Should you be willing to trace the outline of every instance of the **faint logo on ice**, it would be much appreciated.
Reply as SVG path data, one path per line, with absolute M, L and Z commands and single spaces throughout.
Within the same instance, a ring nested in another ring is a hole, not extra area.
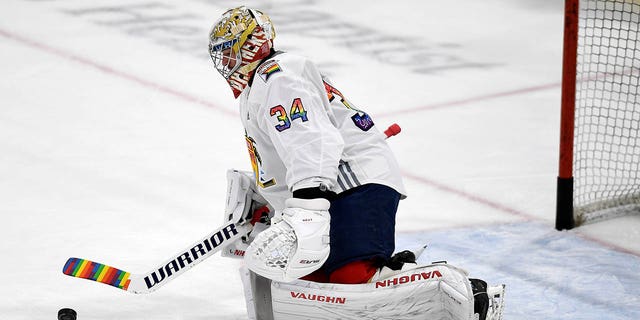
M 328 44 L 347 49 L 355 53 L 364 55 L 384 64 L 406 68 L 412 72 L 420 74 L 440 72 L 456 69 L 478 69 L 496 67 L 497 63 L 487 63 L 469 60 L 459 53 L 465 51 L 462 45 L 455 43 L 429 43 L 425 40 L 407 36 L 400 36 L 342 19 L 339 15 L 332 14 L 328 10 L 319 10 L 325 6 L 316 0 L 296 0 L 269 2 L 254 0 L 247 0 L 242 3 L 248 6 L 254 6 L 267 12 L 276 25 L 277 32 L 306 37 L 321 39 L 324 47 Z M 217 1 L 207 0 L 196 0 L 214 5 L 219 5 Z
M 403 68 L 415 74 L 431 74 L 462 69 L 479 69 L 497 67 L 495 63 L 472 61 L 463 55 L 467 51 L 458 43 L 430 43 L 426 40 L 414 37 L 397 35 L 343 19 L 339 16 L 322 9 L 322 4 L 315 0 L 294 0 L 275 2 L 249 0 L 242 3 L 246 5 L 262 9 L 269 14 L 276 24 L 277 34 L 319 39 L 324 49 L 328 45 L 348 50 L 356 54 L 365 56 L 382 64 Z M 215 17 L 187 11 L 189 7 L 164 2 L 130 1 L 115 2 L 104 0 L 97 0 L 89 2 L 74 2 L 62 1 L 58 3 L 64 12 L 73 16 L 87 19 L 93 23 L 118 29 L 130 35 L 148 39 L 156 43 L 199 58 L 208 59 L 206 44 L 207 29 Z M 226 8 L 241 4 L 237 2 L 224 2 L 209 0 L 191 0 L 198 3 L 217 7 L 210 12 L 218 12 Z M 343 61 L 336 61 L 331 57 L 321 56 L 317 64 L 326 71 L 344 65 Z M 279 48 L 288 51 L 299 51 L 293 41 L 284 45 L 280 44 Z

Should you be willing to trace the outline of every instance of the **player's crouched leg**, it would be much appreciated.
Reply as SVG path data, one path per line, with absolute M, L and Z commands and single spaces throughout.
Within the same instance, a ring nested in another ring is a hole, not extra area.
M 439 263 L 430 265 L 405 268 L 399 272 L 386 278 L 379 278 L 364 284 L 347 284 L 321 283 L 299 280 L 288 283 L 272 282 L 266 285 L 245 269 L 244 279 L 245 289 L 252 286 L 251 281 L 258 282 L 258 290 L 254 287 L 249 290 L 253 296 L 246 296 L 250 319 L 342 319 L 365 318 L 388 319 L 441 319 L 464 320 L 483 319 L 474 314 L 474 291 L 465 271 L 445 263 Z M 492 297 L 488 297 L 489 301 L 488 314 L 492 316 L 491 320 L 500 319 L 501 313 L 491 312 Z

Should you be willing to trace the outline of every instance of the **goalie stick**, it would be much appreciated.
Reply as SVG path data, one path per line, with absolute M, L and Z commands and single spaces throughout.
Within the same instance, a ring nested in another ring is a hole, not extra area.
M 237 222 L 231 222 L 212 232 L 192 245 L 186 250 L 182 251 L 150 271 L 143 274 L 134 274 L 111 266 L 85 259 L 72 257 L 68 259 L 62 270 L 64 274 L 73 277 L 86 279 L 106 284 L 132 293 L 143 294 L 153 292 L 168 282 L 222 249 L 226 245 L 236 241 L 250 232 L 253 227 L 254 220 L 246 221 L 248 216 Z M 385 140 L 400 133 L 401 129 L 395 122 L 384 132 Z
M 252 227 L 251 223 L 237 223 L 231 222 L 212 232 L 192 245 L 187 249 L 178 253 L 152 270 L 142 274 L 135 274 L 97 262 L 79 258 L 69 258 L 63 268 L 63 273 L 69 276 L 91 280 L 109 285 L 132 293 L 141 294 L 153 292 L 168 282 L 220 250 L 226 245 L 239 239 L 251 231 Z

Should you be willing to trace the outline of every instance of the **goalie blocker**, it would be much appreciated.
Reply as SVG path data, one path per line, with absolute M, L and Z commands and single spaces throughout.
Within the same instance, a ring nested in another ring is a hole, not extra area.
M 261 320 L 330 319 L 407 319 L 502 320 L 504 285 L 487 288 L 483 280 L 468 279 L 467 273 L 463 270 L 445 263 L 437 263 L 424 266 L 417 266 L 383 279 L 376 280 L 366 284 L 349 285 L 326 283 L 319 283 L 301 280 L 287 283 L 272 281 L 258 275 L 245 268 L 241 270 L 249 319 Z

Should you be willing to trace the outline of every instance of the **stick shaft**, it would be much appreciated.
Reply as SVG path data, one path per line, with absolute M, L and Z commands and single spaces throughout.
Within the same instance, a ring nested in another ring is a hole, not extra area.
M 190 246 L 167 260 L 152 270 L 143 274 L 135 274 L 103 264 L 80 258 L 69 258 L 62 270 L 64 274 L 74 277 L 86 279 L 102 283 L 133 293 L 149 293 L 156 290 L 181 274 L 219 251 L 227 245 L 239 239 L 251 230 L 251 225 L 247 223 L 239 225 L 235 223 L 227 223 L 219 229 L 215 230 Z

